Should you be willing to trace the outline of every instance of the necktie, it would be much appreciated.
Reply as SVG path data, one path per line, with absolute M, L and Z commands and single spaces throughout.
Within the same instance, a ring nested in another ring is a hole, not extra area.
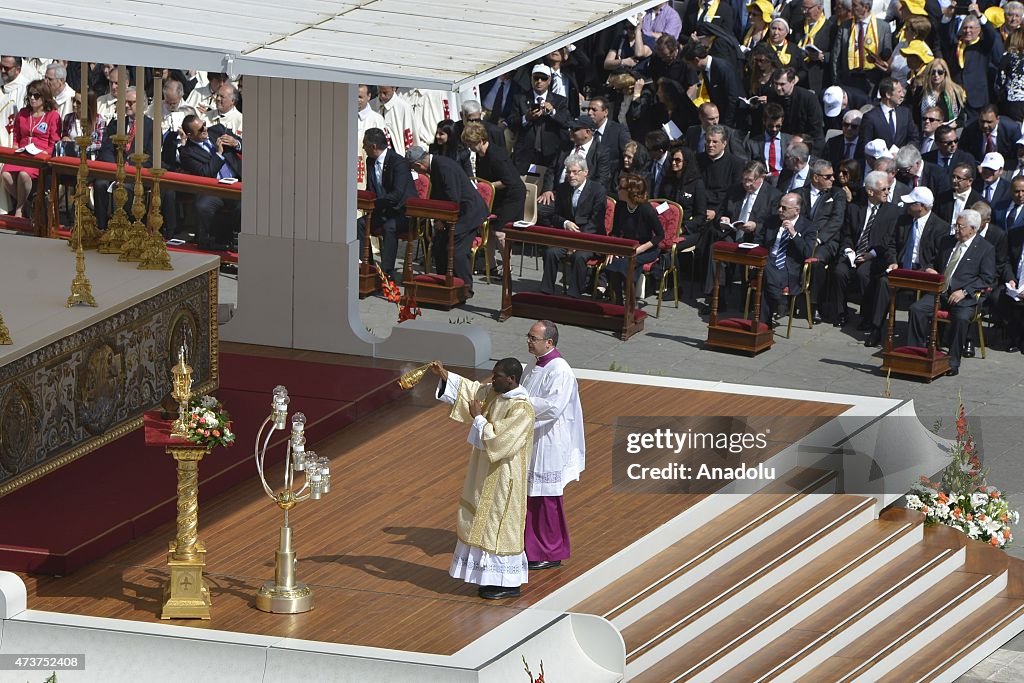
M 984 192 L 984 196 L 987 203 L 991 204 L 993 191 L 994 183 L 986 185 Z
M 556 95 L 565 96 L 565 89 L 560 72 L 553 72 L 551 80 L 552 86 L 552 90 Z
M 986 147 L 985 152 L 988 153 L 992 153 L 996 151 L 995 141 L 993 135 L 990 133 L 987 137 Z
M 785 228 L 781 228 L 781 233 L 778 239 L 778 248 L 775 259 L 775 266 L 779 269 L 784 269 L 786 264 L 786 247 L 791 237 L 789 231 Z
M 901 265 L 904 269 L 914 269 L 914 253 L 916 249 L 918 237 L 917 228 L 917 220 L 912 225 L 907 246 L 904 253 Z
M 955 271 L 957 265 L 962 255 L 963 249 L 963 243 L 958 243 L 951 256 L 944 272 L 944 276 L 947 284 L 947 291 L 951 286 L 951 279 Z
M 859 65 L 861 69 L 866 69 L 865 31 L 865 22 L 858 22 L 858 41 Z
M 577 207 L 582 188 L 576 188 L 573 193 L 572 200 L 572 207 L 575 215 Z
M 599 130 L 596 130 L 594 136 L 598 145 L 600 145 L 602 141 L 603 137 L 603 133 Z
M 1020 217 L 1021 210 L 1024 205 L 1017 205 L 1014 210 L 1012 222 L 1011 220 L 1006 227 L 1009 228 L 1017 225 Z
M 854 142 L 846 142 L 845 148 L 844 159 L 853 159 Z
M 542 140 L 543 126 L 542 120 L 538 119 L 533 122 L 535 135 L 534 146 L 535 151 L 541 152 L 543 148 Z M 536 103 L 537 107 L 542 107 L 544 101 L 542 97 L 536 97 Z
M 869 215 L 856 246 L 856 253 L 858 256 L 868 253 L 870 246 L 870 235 L 876 216 L 878 205 L 872 205 Z
M 217 174 L 217 178 L 224 178 L 231 177 L 231 171 L 227 163 L 223 162 Z M 212 156 L 216 154 L 215 150 L 212 144 L 209 140 L 206 140 L 203 146 Z
M 947 157 L 942 157 L 940 158 L 940 162 L 942 166 L 944 169 L 949 169 L 950 157 L 946 156 Z
M 661 164 L 656 162 L 653 166 L 653 174 L 652 193 L 656 196 L 660 189 L 661 175 L 662 171 Z
M 776 139 L 773 135 L 769 140 L 769 158 L 768 160 L 770 172 L 772 176 L 777 177 L 779 173 L 777 166 L 777 162 Z
M 745 199 L 740 213 L 739 220 L 745 222 L 749 221 L 749 216 L 755 197 L 754 193 L 748 193 Z
M 373 173 L 371 173 L 371 178 L 373 185 L 374 192 L 379 196 L 383 193 L 380 164 L 375 161 L 373 165 Z
M 922 141 L 922 148 L 921 150 L 922 154 L 929 152 L 931 150 L 934 140 L 930 136 Z
M 889 114 L 889 124 L 894 144 L 896 139 L 897 129 L 895 115 L 895 111 L 892 109 L 890 109 Z
M 585 157 L 584 153 L 583 152 L 583 147 L 578 145 L 575 149 L 573 153 L 573 154 L 578 156 Z

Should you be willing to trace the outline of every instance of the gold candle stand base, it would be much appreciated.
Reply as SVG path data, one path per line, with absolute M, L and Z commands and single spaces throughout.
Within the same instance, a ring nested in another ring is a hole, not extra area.
M 164 169 L 152 169 L 151 174 L 153 181 L 147 227 L 148 231 L 140 256 L 140 262 L 137 268 L 143 270 L 160 270 L 169 271 L 173 269 L 168 251 L 162 233 L 163 218 L 161 213 L 160 180 L 165 171 Z
M 212 602 L 209 590 L 203 579 L 206 549 L 198 537 L 198 463 L 210 450 L 197 446 L 167 446 L 165 450 L 177 461 L 177 537 L 169 543 L 168 564 L 170 579 L 164 589 L 160 619 L 210 619 Z
M 125 152 L 129 137 L 125 135 L 116 135 L 111 138 L 116 149 L 117 159 L 117 175 L 112 195 L 114 211 L 108 222 L 107 229 L 101 236 L 98 251 L 105 254 L 120 254 L 122 250 L 122 245 L 127 238 L 131 223 L 125 210 L 128 198 L 128 193 L 125 187 L 126 172 L 125 167 Z
M 142 183 L 142 167 L 149 158 L 147 154 L 133 154 L 131 159 L 135 169 L 135 178 L 134 197 L 132 207 L 132 213 L 135 219 L 128 230 L 128 234 L 121 248 L 121 254 L 118 260 L 125 262 L 140 262 L 147 235 L 144 219 L 146 211 L 144 199 L 145 189 Z

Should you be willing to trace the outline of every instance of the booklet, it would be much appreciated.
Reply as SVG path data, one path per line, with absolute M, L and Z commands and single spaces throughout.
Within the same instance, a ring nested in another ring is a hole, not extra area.
M 40 154 L 43 151 L 30 142 L 29 144 L 23 147 L 17 149 L 16 152 L 23 152 L 33 156 Z

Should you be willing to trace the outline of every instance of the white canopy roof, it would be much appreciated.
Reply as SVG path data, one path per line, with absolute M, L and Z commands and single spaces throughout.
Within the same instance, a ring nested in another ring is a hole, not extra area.
M 170 67 L 289 78 L 355 83 L 360 82 L 453 90 L 484 81 L 665 0 L 626 1 L 620 0 L 477 0 L 471 3 L 455 0 L 247 0 L 233 3 L 212 3 L 207 0 L 43 0 L 22 1 L 0 0 L 0 48 L 7 54 Z

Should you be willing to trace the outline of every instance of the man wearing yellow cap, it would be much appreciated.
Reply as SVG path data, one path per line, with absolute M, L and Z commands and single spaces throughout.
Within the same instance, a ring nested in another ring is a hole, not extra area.
M 888 71 L 889 67 L 888 61 L 893 51 L 893 38 L 887 23 L 871 14 L 873 0 L 853 0 L 852 5 L 853 18 L 841 24 L 833 48 L 833 63 L 834 81 L 857 88 L 867 93 L 873 92 L 876 85 Z

